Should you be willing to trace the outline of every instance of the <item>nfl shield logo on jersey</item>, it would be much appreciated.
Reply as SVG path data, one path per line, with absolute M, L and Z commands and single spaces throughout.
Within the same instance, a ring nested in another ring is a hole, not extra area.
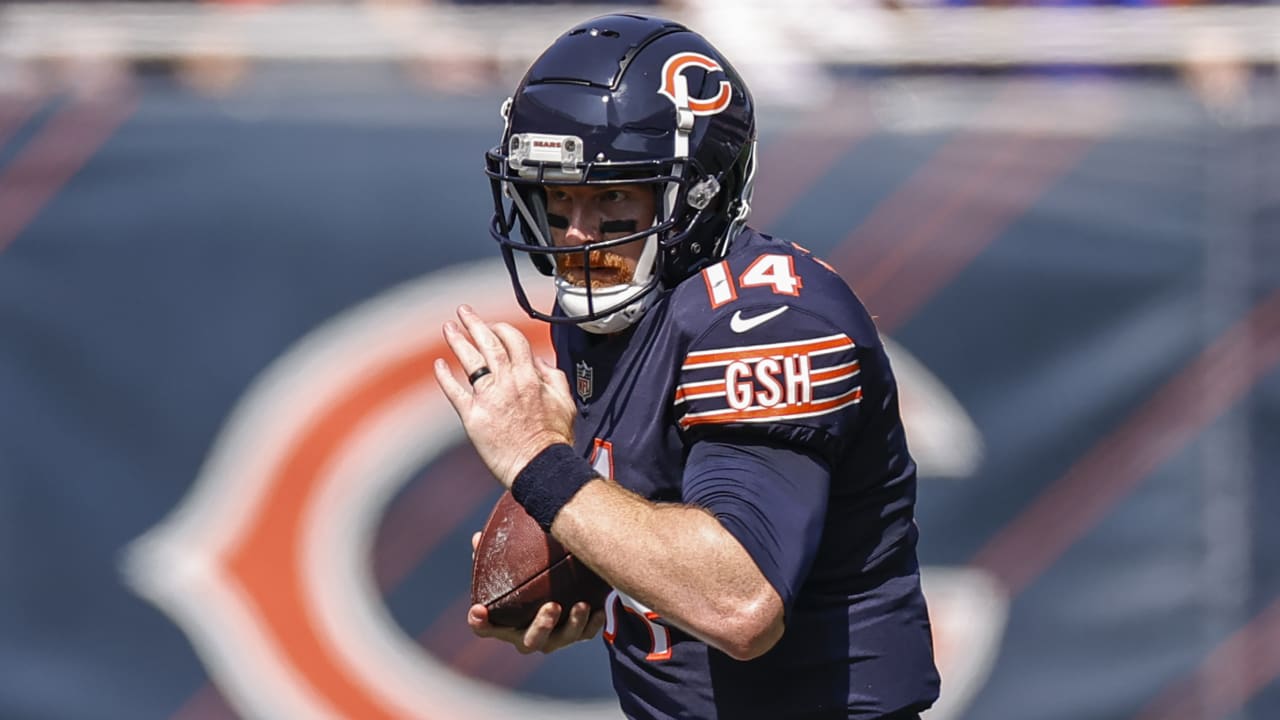
M 593 392 L 593 370 L 585 361 L 581 361 L 576 364 L 576 387 L 577 393 L 583 402 L 587 401 L 591 396 Z

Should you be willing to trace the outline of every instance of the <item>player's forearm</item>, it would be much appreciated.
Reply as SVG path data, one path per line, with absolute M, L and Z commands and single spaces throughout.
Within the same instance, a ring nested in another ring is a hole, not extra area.
M 775 644 L 783 630 L 781 599 L 740 543 L 709 512 L 690 506 L 653 503 L 612 482 L 598 480 L 588 483 L 559 511 L 551 531 L 562 544 L 619 590 L 650 607 L 662 617 L 735 658 L 746 659 L 760 655 Z

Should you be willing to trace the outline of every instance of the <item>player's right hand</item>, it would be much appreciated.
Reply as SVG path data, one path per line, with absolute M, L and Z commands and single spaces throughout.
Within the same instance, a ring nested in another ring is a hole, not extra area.
M 457 312 L 458 320 L 446 322 L 442 328 L 443 335 L 463 373 L 460 379 L 444 359 L 436 359 L 434 366 L 437 382 L 456 412 L 481 459 L 496 478 L 509 490 L 520 471 L 543 450 L 554 444 L 573 444 L 573 423 L 577 410 L 567 379 L 557 367 L 534 355 L 530 343 L 521 331 L 507 323 L 497 322 L 490 325 L 479 318 L 468 305 L 460 305 Z M 489 371 L 472 384 L 466 377 L 482 368 Z

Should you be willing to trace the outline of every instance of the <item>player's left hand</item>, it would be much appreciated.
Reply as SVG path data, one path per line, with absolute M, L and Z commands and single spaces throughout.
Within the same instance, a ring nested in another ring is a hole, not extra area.
M 468 624 L 476 636 L 499 639 L 510 644 L 522 654 L 535 652 L 550 653 L 572 644 L 594 638 L 605 625 L 606 617 L 604 610 L 592 611 L 587 602 L 578 602 L 569 609 L 567 618 L 561 623 L 561 607 L 556 603 L 547 603 L 542 606 L 530 625 L 524 628 L 510 628 L 495 626 L 489 623 L 487 610 L 483 604 L 472 605 L 468 612 Z
M 473 604 L 468 611 L 468 623 L 474 634 L 480 637 L 499 639 L 512 645 L 523 655 L 535 652 L 550 653 L 574 643 L 594 638 L 604 626 L 607 618 L 604 610 L 592 610 L 587 602 L 578 602 L 570 608 L 568 617 L 561 622 L 562 607 L 556 603 L 547 603 L 542 606 L 532 622 L 525 628 L 511 628 L 492 625 L 489 621 L 487 608 L 482 604 Z M 473 563 L 481 532 L 474 532 L 471 539 Z
M 437 359 L 434 366 L 437 382 L 461 419 L 467 433 L 485 464 L 504 486 L 510 488 L 517 474 L 543 449 L 557 443 L 573 444 L 572 422 L 576 411 L 567 379 L 559 369 L 534 355 L 528 341 L 518 329 L 506 323 L 485 324 L 468 305 L 458 308 L 458 323 L 447 321 L 443 327 L 443 334 L 466 377 L 486 366 L 490 372 L 477 378 L 473 386 L 466 378 L 458 378 L 443 359 Z

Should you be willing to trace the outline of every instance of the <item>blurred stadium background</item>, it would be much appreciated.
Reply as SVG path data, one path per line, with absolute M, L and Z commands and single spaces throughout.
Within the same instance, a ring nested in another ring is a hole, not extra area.
M 919 519 L 945 692 L 930 720 L 1269 720 L 1280 717 L 1280 136 L 1280 10 L 1265 4 L 691 0 L 610 5 L 394 0 L 334 3 L 246 2 L 4 3 L 0 14 L 0 717 L 13 719 L 616 718 L 602 648 L 594 642 L 550 657 L 525 657 L 473 640 L 465 627 L 469 538 L 497 496 L 429 378 L 443 316 L 466 300 L 491 317 L 520 320 L 485 225 L 491 208 L 480 156 L 501 132 L 497 108 L 536 52 L 579 19 L 626 7 L 685 19 L 735 59 L 761 106 L 761 173 L 752 225 L 797 240 L 835 263 L 877 316 L 899 366 L 911 442 L 922 466 Z

